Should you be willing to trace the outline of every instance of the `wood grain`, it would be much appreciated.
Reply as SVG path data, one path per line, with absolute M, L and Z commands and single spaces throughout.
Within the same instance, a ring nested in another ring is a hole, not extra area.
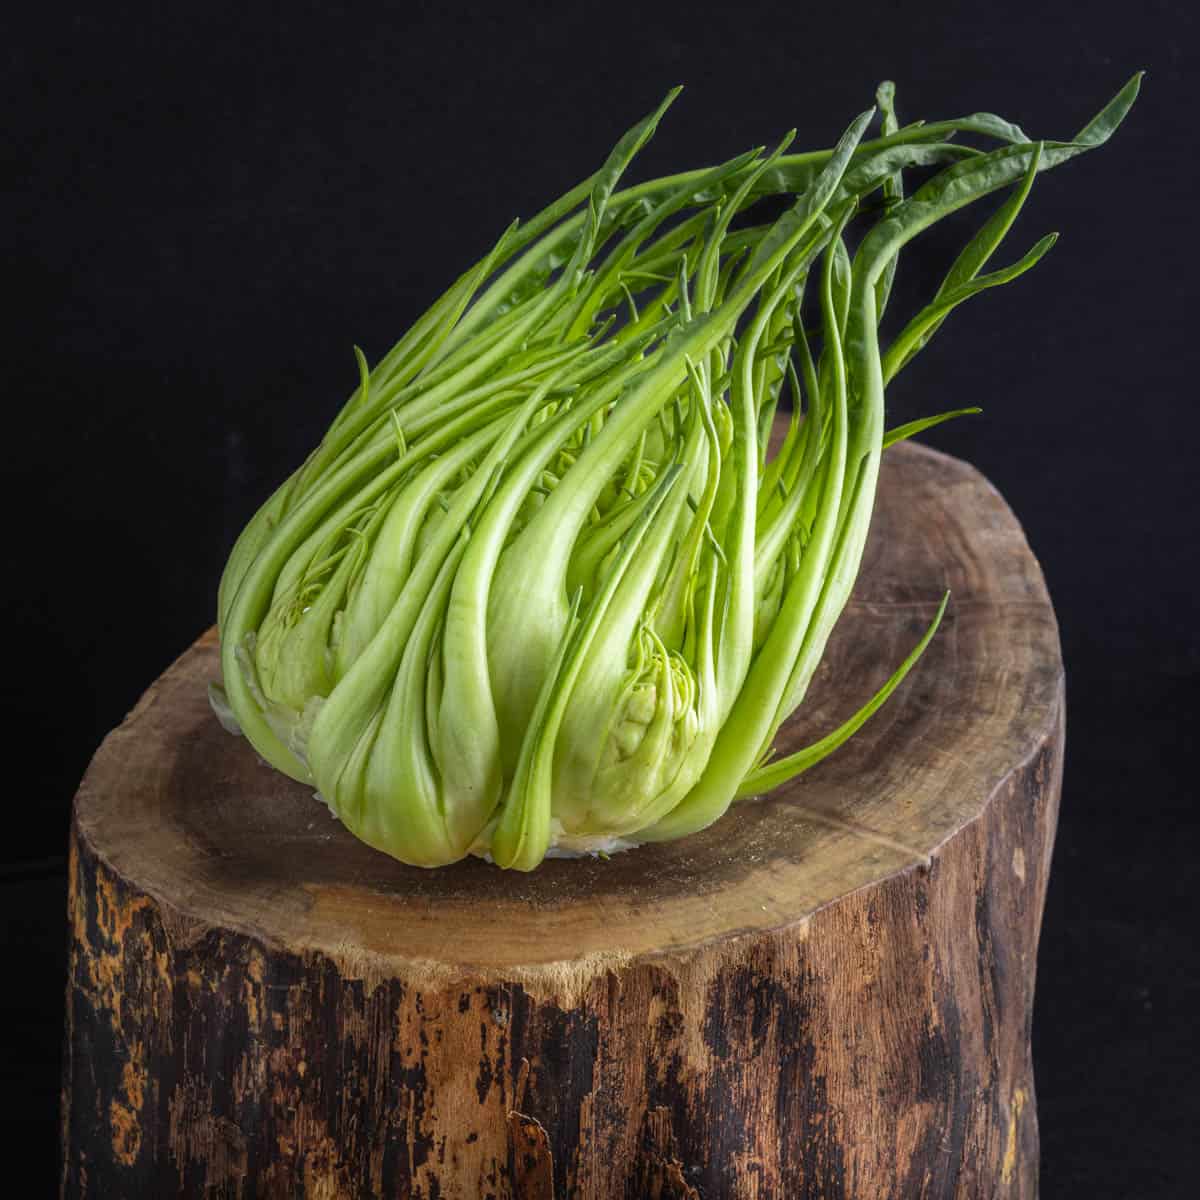
M 818 738 L 861 704 L 919 637 L 947 586 L 954 592 L 942 629 L 912 676 L 851 744 L 793 784 L 739 806 L 697 836 L 600 860 L 550 861 L 528 876 L 474 861 L 434 872 L 405 867 L 355 841 L 308 791 L 269 770 L 210 716 L 204 686 L 217 675 L 216 637 L 209 632 L 163 675 L 98 752 L 78 794 L 72 833 L 71 941 L 63 1107 L 63 1196 L 660 1198 L 1035 1196 L 1038 1142 L 1028 1041 L 1036 950 L 1058 799 L 1063 735 L 1063 676 L 1054 614 L 1036 561 L 1000 495 L 970 466 L 928 450 L 903 445 L 887 452 L 865 569 L 805 706 L 778 739 L 782 750 Z

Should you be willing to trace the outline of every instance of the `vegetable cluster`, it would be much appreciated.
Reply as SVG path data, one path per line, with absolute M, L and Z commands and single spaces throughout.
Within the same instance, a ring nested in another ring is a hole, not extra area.
M 583 852 L 680 837 L 718 820 L 735 798 L 773 787 L 812 765 L 853 733 L 911 668 L 934 627 L 878 695 L 844 726 L 805 751 L 771 762 L 772 738 L 802 700 L 858 572 L 884 447 L 954 413 L 884 432 L 884 389 L 964 299 L 1027 271 L 1053 244 L 1052 234 L 1006 269 L 983 273 L 1039 173 L 1107 140 L 1137 96 L 1137 76 L 1071 142 L 1036 141 L 994 114 L 899 127 L 890 83 L 878 89 L 881 135 L 864 141 L 875 109 L 856 118 L 832 150 L 790 154 L 791 137 L 718 165 L 616 190 L 620 177 L 677 93 L 623 137 L 601 169 L 524 225 L 514 223 L 482 261 L 461 276 L 372 370 L 359 351 L 360 384 L 308 460 L 269 498 L 233 547 L 219 590 L 223 685 L 213 699 L 273 767 L 310 784 L 357 837 L 407 863 L 436 867 L 478 853 L 512 869 L 532 870 L 550 850 Z M 930 302 L 882 349 L 878 330 L 902 247 L 923 230 L 963 207 L 1007 187 L 1011 193 L 966 245 Z M 769 455 L 768 441 L 781 399 L 793 412 L 783 443 Z M 905 172 L 933 168 L 929 178 L 906 197 Z M 783 215 L 761 219 L 766 197 L 785 199 Z M 955 139 L 965 133 L 999 143 L 988 151 Z

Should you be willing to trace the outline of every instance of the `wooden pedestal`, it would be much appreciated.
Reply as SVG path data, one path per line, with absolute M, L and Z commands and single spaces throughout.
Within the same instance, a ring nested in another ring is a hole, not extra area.
M 204 686 L 218 675 L 215 635 L 207 633 L 158 681 L 98 752 L 77 798 L 72 835 L 70 968 L 63 1108 L 65 1197 L 420 1197 L 424 1200 L 732 1198 L 1034 1197 L 1038 1144 L 1029 1041 L 1036 949 L 1059 791 L 1063 729 L 1063 677 L 1054 615 L 1037 565 L 1003 499 L 969 466 L 922 448 L 900 446 L 887 453 L 867 563 L 806 706 L 780 737 L 783 748 L 819 737 L 862 702 L 917 640 L 947 585 L 954 592 L 943 628 L 907 682 L 852 743 L 788 788 L 742 804 L 701 835 L 600 860 L 550 861 L 528 876 L 474 861 L 434 872 L 407 868 L 356 842 L 309 792 L 267 769 L 209 713 Z

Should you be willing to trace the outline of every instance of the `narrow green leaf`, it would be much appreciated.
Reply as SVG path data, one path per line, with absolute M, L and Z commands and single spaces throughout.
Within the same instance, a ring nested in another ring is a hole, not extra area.
M 854 735 L 887 700 L 906 677 L 928 646 L 939 626 L 946 609 L 950 592 L 945 592 L 935 617 L 915 647 L 888 680 L 871 699 L 841 726 L 815 743 L 782 759 L 775 760 L 747 774 L 737 789 L 737 797 L 741 798 L 769 791 L 791 780 L 829 756 Z
M 928 429 L 960 416 L 978 414 L 983 410 L 978 407 L 965 407 L 909 422 L 886 432 L 883 439 L 883 448 L 885 449 L 899 442 L 910 438 Z
M 895 108 L 895 84 L 891 81 L 882 81 L 877 89 L 876 98 L 877 105 L 882 115 L 882 133 L 886 136 L 898 133 L 899 126 Z M 894 282 L 899 259 L 898 253 L 886 265 L 876 285 L 876 299 L 877 319 L 882 320 Z M 885 203 L 889 208 L 903 199 L 903 167 L 897 167 L 883 182 L 883 192 Z
M 928 343 L 933 334 L 953 309 L 971 297 L 991 288 L 1010 282 L 1032 268 L 1054 246 L 1058 235 L 1052 232 L 1038 241 L 1020 260 L 1006 268 L 970 280 L 942 294 L 939 299 L 922 310 L 894 340 L 883 358 L 883 376 L 886 384 Z

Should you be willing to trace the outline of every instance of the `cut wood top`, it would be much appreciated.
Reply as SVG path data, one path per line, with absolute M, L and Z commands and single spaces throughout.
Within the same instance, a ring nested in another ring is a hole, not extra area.
M 209 928 L 235 929 L 292 952 L 324 951 L 369 973 L 529 978 L 542 969 L 589 971 L 644 956 L 683 954 L 738 935 L 792 925 L 848 892 L 924 864 L 963 826 L 978 818 L 1004 780 L 1047 742 L 1061 715 L 1063 676 L 1056 623 L 1041 573 L 1017 522 L 996 490 L 971 466 L 929 449 L 903 444 L 885 453 L 871 535 L 861 576 L 806 701 L 776 740 L 782 754 L 832 730 L 872 694 L 921 636 L 947 586 L 953 593 L 941 630 L 904 684 L 851 742 L 804 776 L 766 797 L 742 801 L 711 828 L 679 842 L 642 847 L 604 860 L 549 860 L 531 874 L 508 873 L 476 859 L 433 871 L 407 867 L 357 841 L 307 789 L 261 764 L 248 743 L 221 730 L 207 703 L 206 685 L 219 677 L 216 631 L 207 632 L 157 681 L 97 752 L 77 796 L 76 819 L 83 842 L 125 880 L 156 900 L 174 937 L 194 938 Z

